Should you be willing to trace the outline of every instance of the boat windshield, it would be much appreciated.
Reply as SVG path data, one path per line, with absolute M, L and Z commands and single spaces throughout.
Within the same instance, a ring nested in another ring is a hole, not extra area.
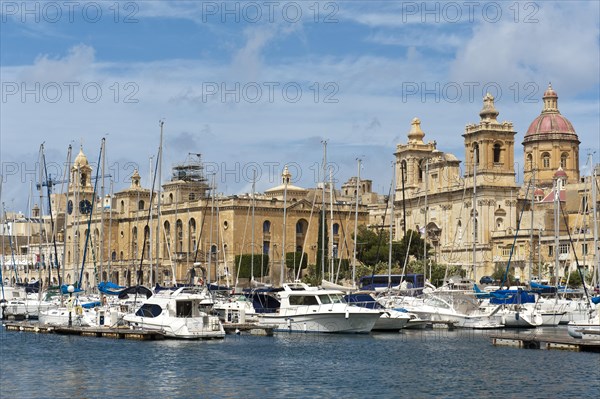
M 145 317 L 156 317 L 160 315 L 162 311 L 162 309 L 159 305 L 155 304 L 144 304 L 139 308 L 135 314 L 138 316 Z
M 338 294 L 320 294 L 319 297 L 321 304 L 342 303 L 346 302 L 345 301 L 342 295 Z

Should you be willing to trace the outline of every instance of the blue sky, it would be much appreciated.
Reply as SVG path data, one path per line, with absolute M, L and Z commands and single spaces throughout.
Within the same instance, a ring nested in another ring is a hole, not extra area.
M 134 165 L 138 167 L 147 186 L 150 157 L 156 154 L 159 142 L 158 120 L 165 119 L 163 179 L 168 178 L 171 165 L 184 161 L 189 153 L 202 153 L 209 169 L 217 173 L 218 191 L 229 194 L 249 192 L 253 167 L 260 165 L 259 191 L 276 185 L 284 165 L 290 162 L 296 185 L 314 187 L 322 158 L 322 139 L 328 140 L 328 160 L 335 164 L 335 177 L 339 184 L 356 174 L 356 157 L 363 158 L 362 176 L 373 180 L 377 192 L 388 192 L 391 176 L 390 166 L 397 143 L 404 143 L 413 117 L 420 117 L 427 141 L 436 141 L 438 149 L 464 158 L 462 134 L 466 123 L 477 122 L 486 88 L 496 96 L 500 119 L 515 123 L 517 169 L 522 163 L 522 136 L 542 108 L 541 96 L 550 81 L 558 93 L 560 110 L 572 122 L 580 138 L 580 159 L 585 163 L 588 151 L 595 151 L 595 162 L 600 162 L 600 72 L 599 7 L 597 2 L 414 2 L 404 1 L 244 2 L 156 1 L 0 2 L 0 77 L 3 85 L 0 107 L 0 153 L 3 178 L 2 199 L 10 210 L 25 210 L 29 181 L 33 179 L 39 145 L 45 141 L 46 155 L 58 175 L 71 143 L 77 152 L 81 143 L 91 162 L 97 158 L 102 136 L 107 138 L 107 161 L 117 190 L 126 187 Z

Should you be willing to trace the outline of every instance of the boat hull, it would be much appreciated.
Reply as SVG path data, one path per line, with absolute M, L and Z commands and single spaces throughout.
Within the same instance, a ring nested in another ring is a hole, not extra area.
M 259 325 L 264 326 L 275 326 L 274 331 L 287 332 L 333 333 L 368 333 L 372 330 L 380 316 L 379 312 L 333 312 L 309 314 L 311 313 L 279 314 L 263 314 L 259 315 Z
M 153 331 L 157 331 L 169 338 L 182 339 L 213 339 L 224 338 L 225 334 L 224 329 L 217 316 L 207 316 L 187 318 L 165 318 L 161 317 L 151 318 L 137 316 L 132 314 L 129 314 L 123 317 L 131 326 L 142 330 Z

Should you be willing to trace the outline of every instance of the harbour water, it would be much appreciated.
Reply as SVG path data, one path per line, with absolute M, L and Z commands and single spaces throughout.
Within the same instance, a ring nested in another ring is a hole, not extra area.
M 272 337 L 229 335 L 222 341 L 131 341 L 6 331 L 2 328 L 0 334 L 0 398 L 285 398 L 399 398 L 519 397 L 538 398 L 591 398 L 600 396 L 600 354 L 563 351 L 531 350 L 492 346 L 489 339 L 490 331 L 457 330 L 404 331 L 400 333 L 357 335 L 277 334 Z

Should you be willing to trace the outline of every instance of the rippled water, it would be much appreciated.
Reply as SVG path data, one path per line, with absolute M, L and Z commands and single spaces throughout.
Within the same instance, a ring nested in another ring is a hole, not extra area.
M 384 334 L 356 335 L 280 334 L 273 337 L 229 336 L 220 341 L 153 341 L 145 342 L 14 332 L 8 332 L 0 331 L 0 398 L 281 398 L 285 397 L 314 398 L 480 397 L 583 398 L 600 396 L 600 354 L 560 351 L 530 350 L 492 346 L 487 332 L 434 330 Z

